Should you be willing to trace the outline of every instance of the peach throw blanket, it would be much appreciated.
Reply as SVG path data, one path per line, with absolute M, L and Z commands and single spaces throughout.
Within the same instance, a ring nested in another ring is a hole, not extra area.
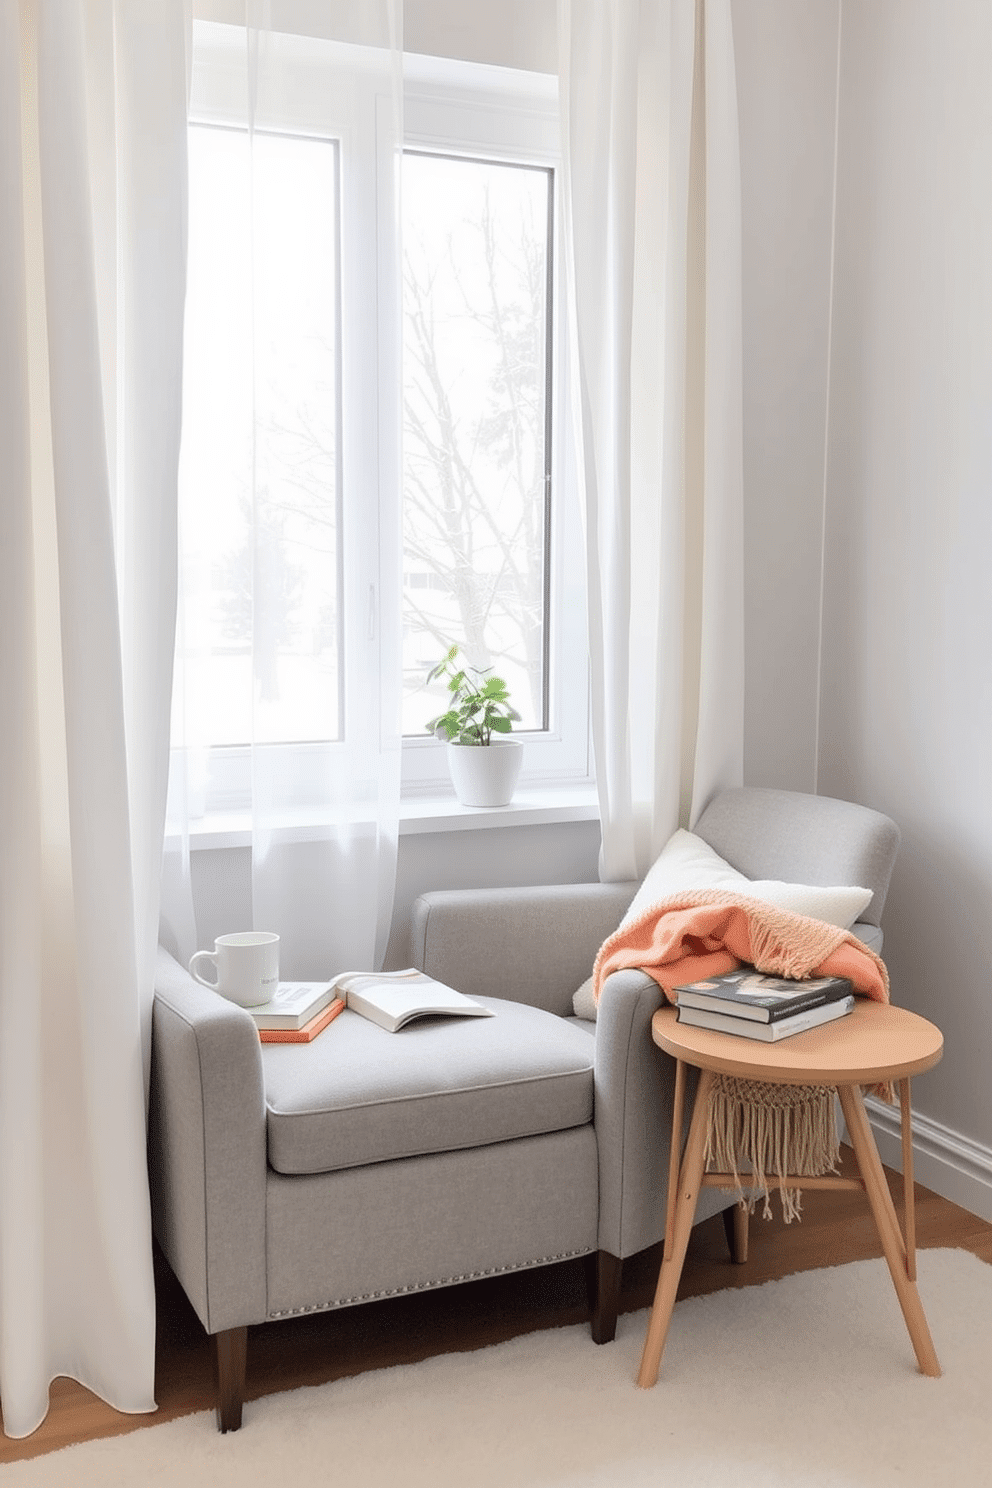
M 640 968 L 657 982 L 670 1002 L 675 1002 L 674 988 L 749 964 L 766 974 L 795 978 L 832 975 L 848 977 L 858 993 L 884 1003 L 889 1001 L 888 977 L 883 961 L 849 932 L 727 890 L 687 891 L 659 902 L 613 933 L 601 946 L 594 968 L 594 996 L 598 999 L 604 979 L 613 971 Z M 768 1172 L 776 1173 L 785 1222 L 801 1216 L 801 1187 L 785 1186 L 786 1175 L 815 1175 L 838 1171 L 839 1146 L 833 1090 L 816 1086 L 783 1086 L 717 1075 L 711 1098 L 705 1155 L 707 1166 L 732 1175 L 734 1188 L 752 1211 L 756 1194 L 764 1194 L 764 1215 L 770 1217 Z M 890 1082 L 874 1087 L 874 1093 L 891 1102 L 896 1097 Z
M 674 1002 L 673 989 L 689 982 L 718 975 L 749 963 L 763 973 L 794 978 L 833 975 L 849 977 L 858 993 L 884 1003 L 889 1000 L 888 975 L 881 959 L 849 932 L 728 890 L 692 890 L 665 898 L 613 933 L 601 946 L 594 967 L 594 995 L 598 1001 L 603 981 L 612 972 L 628 968 L 641 968 L 659 984 L 669 1001 Z

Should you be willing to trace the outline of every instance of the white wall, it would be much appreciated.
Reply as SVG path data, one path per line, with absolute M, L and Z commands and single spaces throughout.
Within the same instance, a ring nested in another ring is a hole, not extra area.
M 557 70 L 557 49 L 556 0 L 404 0 L 404 46 L 408 51 L 552 73 Z
M 932 1017 L 946 1034 L 944 1062 L 914 1086 L 920 1180 L 992 1219 L 992 1103 L 984 1093 L 992 1054 L 992 979 L 984 927 L 992 911 L 992 672 L 987 657 L 992 630 L 992 587 L 988 575 L 992 512 L 992 6 L 982 0 L 734 0 L 741 127 L 744 242 L 747 653 L 746 778 L 860 800 L 892 814 L 904 837 L 885 917 L 886 952 L 896 1001 Z M 836 238 L 831 234 L 835 119 L 838 125 Z M 882 1156 L 899 1166 L 898 1149 L 882 1122 Z M 821 525 L 824 521 L 824 595 L 820 616 Z
M 959 1133 L 992 1157 L 992 974 L 987 927 L 992 916 L 992 585 L 989 574 L 992 519 L 992 6 L 980 0 L 863 0 L 843 7 L 837 246 L 829 464 L 823 706 L 819 782 L 822 792 L 868 800 L 896 818 L 905 835 L 886 914 L 886 951 L 897 1000 L 933 1018 L 946 1033 L 945 1061 L 918 1083 L 915 1100 L 940 1135 Z
M 838 19 L 840 0 L 736 0 L 733 9 L 741 140 L 743 256 L 745 558 L 745 775 L 748 782 L 809 791 L 815 790 L 818 695 L 817 661 L 819 636 Z
M 403 49 L 413 52 L 551 73 L 557 71 L 557 0 L 403 0 Z M 384 18 L 382 8 L 371 1 L 357 7 L 348 0 L 268 0 L 267 13 L 273 29 L 374 45 L 382 43 Z M 191 0 L 195 18 L 244 25 L 245 0 Z

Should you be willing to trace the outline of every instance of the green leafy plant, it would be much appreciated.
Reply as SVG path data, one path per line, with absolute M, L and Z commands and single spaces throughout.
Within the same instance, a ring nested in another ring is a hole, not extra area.
M 458 646 L 453 644 L 442 659 L 428 674 L 427 683 L 445 677 L 450 696 L 447 710 L 427 724 L 427 731 L 447 741 L 465 745 L 491 745 L 493 732 L 506 734 L 511 732 L 513 721 L 519 721 L 521 715 L 510 705 L 507 686 L 504 680 L 489 674 L 491 670 L 457 666 Z

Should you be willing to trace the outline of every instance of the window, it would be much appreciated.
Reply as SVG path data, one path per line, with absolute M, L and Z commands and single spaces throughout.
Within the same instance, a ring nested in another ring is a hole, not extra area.
M 510 682 L 525 741 L 525 780 L 583 780 L 590 776 L 584 562 L 568 414 L 569 400 L 556 255 L 557 96 L 555 79 L 494 68 L 408 56 L 405 100 L 404 253 L 417 251 L 417 204 L 411 170 L 460 182 L 447 188 L 464 218 L 462 250 L 476 255 L 476 304 L 468 293 L 469 268 L 454 263 L 446 270 L 463 288 L 450 291 L 460 315 L 491 325 L 500 318 L 517 340 L 504 365 L 513 367 L 519 379 L 513 389 L 491 344 L 486 385 L 476 385 L 475 415 L 494 448 L 481 459 L 472 416 L 464 417 L 459 430 L 492 500 L 459 539 L 476 561 L 467 599 L 451 597 L 451 550 L 432 542 L 433 562 L 421 563 L 409 537 L 411 465 L 419 450 L 410 429 L 409 384 L 413 337 L 405 330 L 405 440 L 407 527 L 404 591 L 405 728 L 415 727 L 432 715 L 434 699 L 414 691 L 420 661 L 435 661 L 441 651 L 427 618 L 486 617 L 492 641 L 469 643 L 475 662 L 491 663 Z M 444 755 L 431 740 L 414 734 L 404 740 L 404 780 L 408 788 L 429 788 L 447 779 Z M 488 289 L 484 205 L 487 186 L 501 258 L 498 274 L 505 297 L 496 309 Z M 481 557 L 477 540 L 489 529 L 488 552 Z M 493 467 L 512 450 L 501 472 Z M 448 241 L 435 224 L 434 240 Z M 491 512 L 503 524 L 492 531 Z
M 549 528 L 551 501 L 553 174 L 551 168 L 407 150 L 403 173 L 404 342 L 404 733 L 422 733 L 428 719 L 443 710 L 444 685 L 425 693 L 424 676 L 451 642 L 457 642 L 475 666 L 494 668 L 508 682 L 525 730 L 547 730 L 549 715 L 547 651 L 550 627 Z
M 337 271 L 337 147 L 334 141 L 261 133 L 255 137 L 253 171 L 246 131 L 203 124 L 189 128 L 190 217 L 183 427 L 182 515 L 185 546 L 198 555 L 200 602 L 195 649 L 185 664 L 198 741 L 213 746 L 242 746 L 252 737 L 267 743 L 337 740 L 341 725 L 338 580 L 339 337 Z M 255 686 L 251 675 L 253 628 L 256 637 Z M 258 524 L 260 542 L 252 541 L 252 520 Z
M 352 348 L 376 343 L 387 255 L 375 235 L 381 185 L 377 179 L 376 100 L 359 67 L 344 86 L 322 79 L 320 46 L 297 45 L 302 86 L 286 90 L 285 115 L 250 140 L 225 96 L 222 27 L 206 27 L 194 77 L 195 121 L 190 128 L 190 232 L 180 516 L 186 560 L 183 650 L 187 681 L 175 735 L 204 748 L 210 761 L 204 808 L 236 807 L 247 784 L 247 739 L 289 749 L 344 746 L 360 673 L 354 638 L 368 632 L 370 583 L 356 582 L 356 573 L 376 574 L 381 473 L 364 453 L 376 441 L 377 389 L 356 368 Z M 403 367 L 380 348 L 377 377 L 402 383 L 404 429 L 402 569 L 404 788 L 417 793 L 448 783 L 444 750 L 424 729 L 442 700 L 426 688 L 427 671 L 454 640 L 477 666 L 492 666 L 509 681 L 525 738 L 525 780 L 588 777 L 588 734 L 579 523 L 563 429 L 566 400 L 555 298 L 555 110 L 551 80 L 489 68 L 408 57 L 403 176 Z

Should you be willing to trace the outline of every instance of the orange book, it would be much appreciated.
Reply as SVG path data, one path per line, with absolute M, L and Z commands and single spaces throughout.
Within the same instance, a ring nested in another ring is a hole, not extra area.
M 260 1042 L 286 1043 L 302 1043 L 311 1041 L 335 1018 L 344 1010 L 346 1004 L 343 998 L 336 998 L 299 1029 L 259 1029 Z

